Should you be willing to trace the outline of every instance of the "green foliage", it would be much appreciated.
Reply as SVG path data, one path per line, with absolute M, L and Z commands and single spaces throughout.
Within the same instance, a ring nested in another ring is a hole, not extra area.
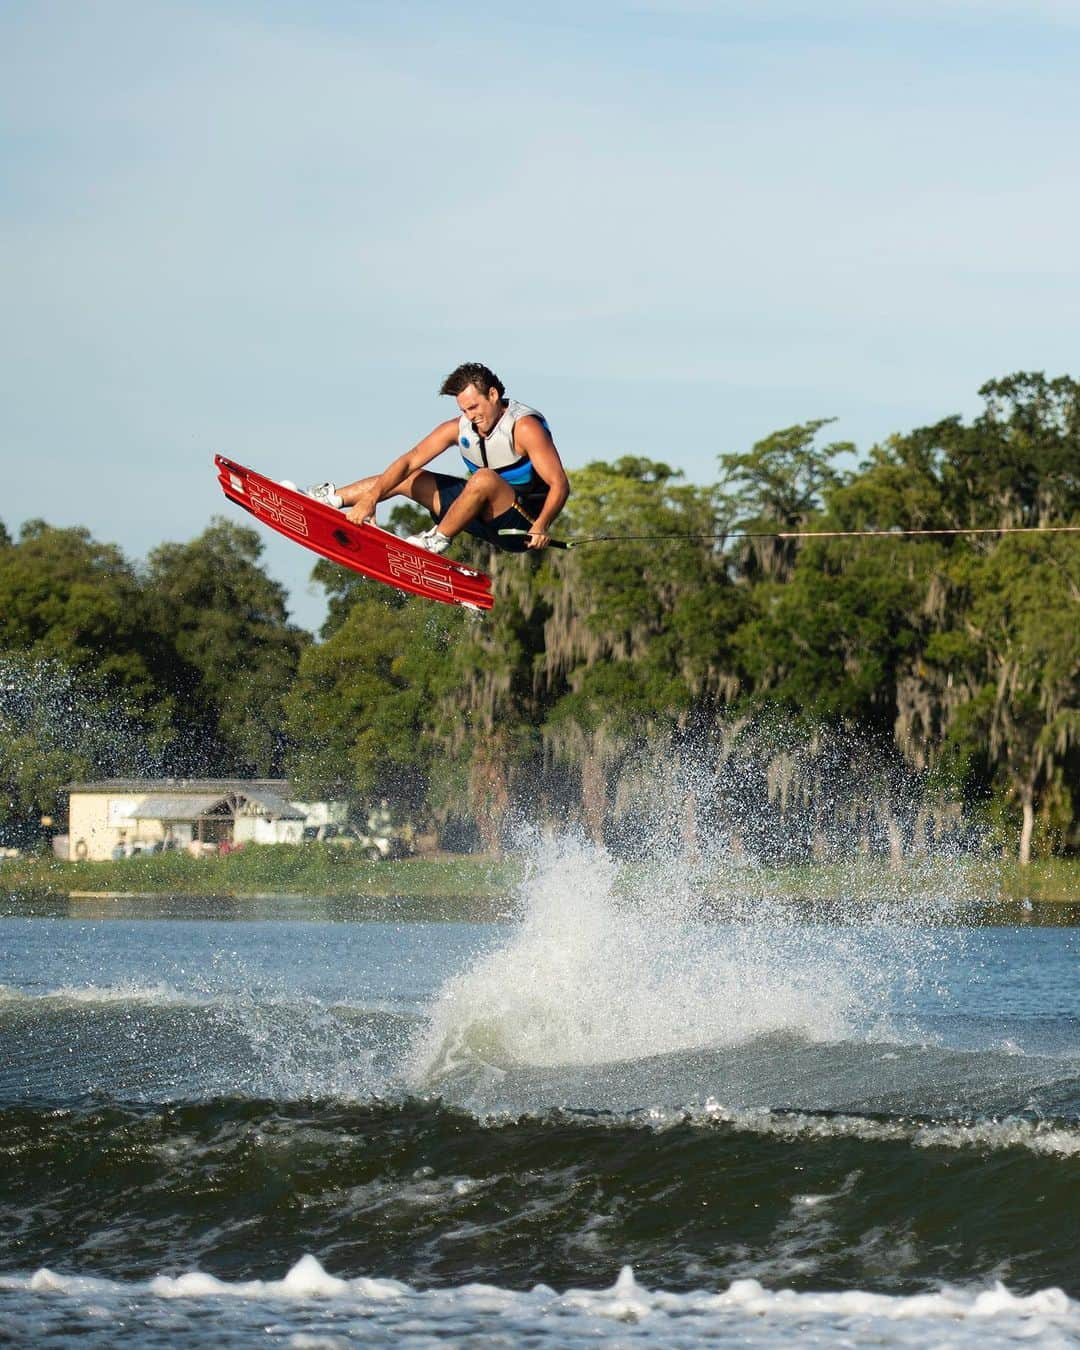
M 864 530 L 916 529 L 954 524 L 945 514 L 944 490 L 940 478 L 940 455 L 917 434 L 907 437 L 892 437 L 884 445 L 873 448 L 856 473 L 827 490 L 828 526 L 840 529 Z
M 424 604 L 368 582 L 366 590 L 357 590 L 351 606 L 322 643 L 308 647 L 301 657 L 296 677 L 285 699 L 286 728 L 292 747 L 286 764 L 298 790 L 314 795 L 389 796 L 415 810 L 423 800 L 431 749 L 425 738 L 446 643 L 430 623 L 430 610 Z
M 288 622 L 285 591 L 259 567 L 263 541 L 255 531 L 218 518 L 202 535 L 186 544 L 164 544 L 149 555 L 145 581 L 151 597 L 154 626 L 174 654 L 172 677 L 188 726 L 199 731 L 191 739 L 198 758 L 192 770 L 271 776 L 280 772 L 284 756 L 283 699 L 291 687 L 301 652 L 307 644 L 306 634 Z
M 1023 372 L 986 384 L 979 390 L 987 407 L 969 429 L 953 420 L 943 441 L 947 460 L 942 474 L 958 515 L 972 512 L 980 524 L 1038 525 L 1070 518 L 1080 506 L 1080 385 L 1065 376 L 1051 381 L 1041 374 Z
M 800 552 L 789 583 L 763 582 L 755 589 L 755 614 L 735 634 L 734 647 L 745 670 L 752 704 L 773 703 L 810 720 L 843 720 L 876 736 L 891 732 L 895 711 L 896 668 L 916 643 L 921 594 L 918 544 L 881 541 L 814 541 Z
M 624 457 L 611 464 L 593 463 L 574 475 L 574 495 L 567 513 L 567 531 L 579 536 L 610 535 L 615 542 L 598 544 L 574 554 L 561 579 L 571 594 L 561 598 L 569 659 L 602 655 L 626 659 L 655 658 L 668 667 L 677 667 L 683 654 L 670 644 L 669 623 L 673 612 L 704 588 L 725 585 L 721 564 L 711 540 L 714 499 L 711 490 L 685 484 L 667 465 L 637 457 Z
M 92 672 L 96 680 L 136 696 L 149 696 L 163 655 L 148 622 L 148 606 L 134 570 L 116 546 L 96 543 L 85 529 L 56 529 L 41 521 L 30 521 L 23 527 L 18 542 L 0 551 L 0 651 L 23 653 L 36 660 L 56 662 L 70 670 Z
M 122 772 L 152 765 L 172 737 L 173 698 L 167 686 L 168 654 L 150 624 L 150 607 L 134 569 L 115 546 L 96 543 L 85 529 L 54 529 L 40 520 L 25 524 L 18 540 L 0 549 L 0 819 L 13 828 L 62 811 L 64 783 L 92 772 Z
M 796 529 L 821 507 L 823 493 L 842 480 L 830 463 L 837 455 L 854 449 L 849 443 L 836 443 L 821 449 L 814 444 L 818 432 L 833 419 L 820 419 L 776 432 L 758 442 L 747 453 L 725 453 L 719 457 L 722 470 L 721 486 L 728 510 L 737 520 L 739 529 L 754 526 Z
M 980 765 L 1009 808 L 1006 818 L 1015 821 L 1024 802 L 1038 803 L 1044 822 L 1066 838 L 1074 827 L 1072 785 L 1080 780 L 1080 591 L 1080 542 L 1073 537 L 1011 536 L 987 550 L 962 547 L 951 558 L 946 571 L 963 608 L 947 616 L 947 626 L 928 642 L 923 656 L 928 665 L 961 680 L 971 694 L 944 722 L 944 739 L 952 754 L 973 767 Z
M 749 453 L 720 455 L 722 474 L 719 490 L 719 528 L 753 533 L 800 530 L 821 507 L 824 494 L 844 482 L 840 473 L 831 466 L 833 458 L 854 448 L 848 443 L 835 443 L 822 448 L 815 445 L 817 434 L 831 419 L 823 419 L 783 429 L 756 443 Z M 769 577 L 788 578 L 798 549 L 794 541 L 762 538 L 743 541 L 737 550 L 742 572 L 749 578 Z
M 0 821 L 17 837 L 44 815 L 61 816 L 66 803 L 64 788 L 71 779 L 156 772 L 167 749 L 172 729 L 90 673 L 73 671 L 62 664 L 24 653 L 0 654 Z
M 659 664 L 642 667 L 638 662 L 613 660 L 592 665 L 583 672 L 575 687 L 554 705 L 548 720 L 548 729 L 554 733 L 569 726 L 576 733 L 591 737 L 603 733 L 627 749 L 634 748 L 657 724 L 672 721 L 689 705 L 690 697 L 685 684 Z
M 391 530 L 403 537 L 429 529 L 432 523 L 430 513 L 424 508 L 409 501 L 402 501 L 395 505 L 389 513 L 388 523 Z

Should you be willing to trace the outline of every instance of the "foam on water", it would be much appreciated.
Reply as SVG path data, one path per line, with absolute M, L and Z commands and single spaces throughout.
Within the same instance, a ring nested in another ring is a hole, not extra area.
M 413 1087 L 428 1091 L 464 1065 L 479 1062 L 501 1069 L 518 1066 L 602 1064 L 738 1043 L 777 1032 L 793 1032 L 806 1041 L 844 1040 L 854 1035 L 881 1037 L 890 1032 L 880 993 L 901 963 L 900 981 L 910 979 L 915 955 L 892 953 L 894 970 L 884 970 L 882 954 L 840 927 L 824 935 L 768 906 L 732 925 L 704 922 L 684 868 L 677 863 L 644 871 L 632 882 L 604 851 L 577 839 L 546 841 L 521 892 L 522 921 L 507 943 L 446 984 L 431 1010 L 430 1027 L 414 1048 L 408 1072 Z
M 650 1112 L 653 1123 L 681 1123 L 686 1120 L 724 1123 L 738 1130 L 793 1139 L 827 1139 L 854 1138 L 870 1141 L 906 1142 L 917 1148 L 976 1149 L 983 1151 L 1022 1148 L 1039 1155 L 1069 1158 L 1080 1156 L 1080 1128 L 1014 1117 L 997 1120 L 938 1122 L 914 1122 L 899 1118 L 882 1120 L 842 1114 L 821 1115 L 805 1112 L 778 1112 L 767 1110 L 734 1110 L 709 1099 L 701 1110 L 676 1113 Z
M 551 1344 L 641 1341 L 665 1345 L 730 1344 L 765 1346 L 820 1342 L 922 1347 L 929 1343 L 962 1346 L 1008 1345 L 1022 1339 L 1045 1346 L 1075 1345 L 1080 1334 L 1080 1306 L 1055 1287 L 1017 1296 L 1000 1282 L 974 1290 L 948 1288 L 909 1296 L 879 1295 L 859 1290 L 814 1293 L 765 1289 L 756 1279 L 737 1279 L 721 1292 L 703 1289 L 677 1293 L 645 1288 L 626 1265 L 611 1288 L 555 1291 L 542 1284 L 522 1292 L 479 1283 L 420 1291 L 398 1280 L 364 1277 L 341 1278 L 328 1273 L 313 1255 L 300 1258 L 283 1278 L 232 1282 L 198 1271 L 135 1283 L 63 1275 L 44 1268 L 32 1274 L 0 1275 L 0 1291 L 60 1301 L 66 1334 L 78 1326 L 99 1329 L 122 1312 L 125 1325 L 141 1317 L 152 1326 L 154 1303 L 191 1306 L 193 1316 L 209 1305 L 237 1309 L 229 1327 L 236 1331 L 238 1315 L 251 1333 L 266 1333 L 265 1315 L 277 1316 L 274 1330 L 295 1346 L 338 1346 L 385 1336 L 408 1336 L 417 1344 L 444 1337 L 499 1336 Z M 20 1305 L 18 1319 L 44 1330 L 52 1310 L 41 1303 Z M 173 1336 L 182 1328 L 174 1322 L 167 1328 Z

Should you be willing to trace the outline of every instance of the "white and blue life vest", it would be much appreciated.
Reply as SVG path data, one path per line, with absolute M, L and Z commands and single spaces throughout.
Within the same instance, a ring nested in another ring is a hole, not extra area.
M 515 487 L 528 486 L 536 476 L 528 456 L 518 454 L 514 444 L 514 425 L 521 417 L 534 416 L 549 430 L 546 420 L 538 411 L 515 400 L 510 400 L 501 418 L 486 437 L 479 435 L 474 426 L 464 414 L 460 415 L 458 429 L 458 447 L 469 476 L 482 467 L 492 468 L 509 484 Z

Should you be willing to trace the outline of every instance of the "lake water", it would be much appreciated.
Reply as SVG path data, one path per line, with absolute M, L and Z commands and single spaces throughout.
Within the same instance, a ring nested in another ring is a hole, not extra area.
M 1022 923 L 987 923 L 940 894 L 881 903 L 701 908 L 673 877 L 618 887 L 613 863 L 582 845 L 566 845 L 486 918 L 430 919 L 418 901 L 380 906 L 315 898 L 258 902 L 0 898 L 0 1338 L 33 1345 L 333 1347 L 360 1344 L 755 1346 L 1080 1345 L 1080 931 L 1032 910 Z

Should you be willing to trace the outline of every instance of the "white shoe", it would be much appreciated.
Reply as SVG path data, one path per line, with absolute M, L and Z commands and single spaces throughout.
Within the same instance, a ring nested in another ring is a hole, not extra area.
M 415 546 L 436 554 L 441 554 L 449 547 L 451 540 L 441 533 L 436 525 L 427 531 L 407 538 L 406 542 Z
M 344 504 L 342 498 L 338 495 L 336 484 L 328 481 L 314 485 L 306 489 L 304 495 L 337 509 L 343 508 Z

